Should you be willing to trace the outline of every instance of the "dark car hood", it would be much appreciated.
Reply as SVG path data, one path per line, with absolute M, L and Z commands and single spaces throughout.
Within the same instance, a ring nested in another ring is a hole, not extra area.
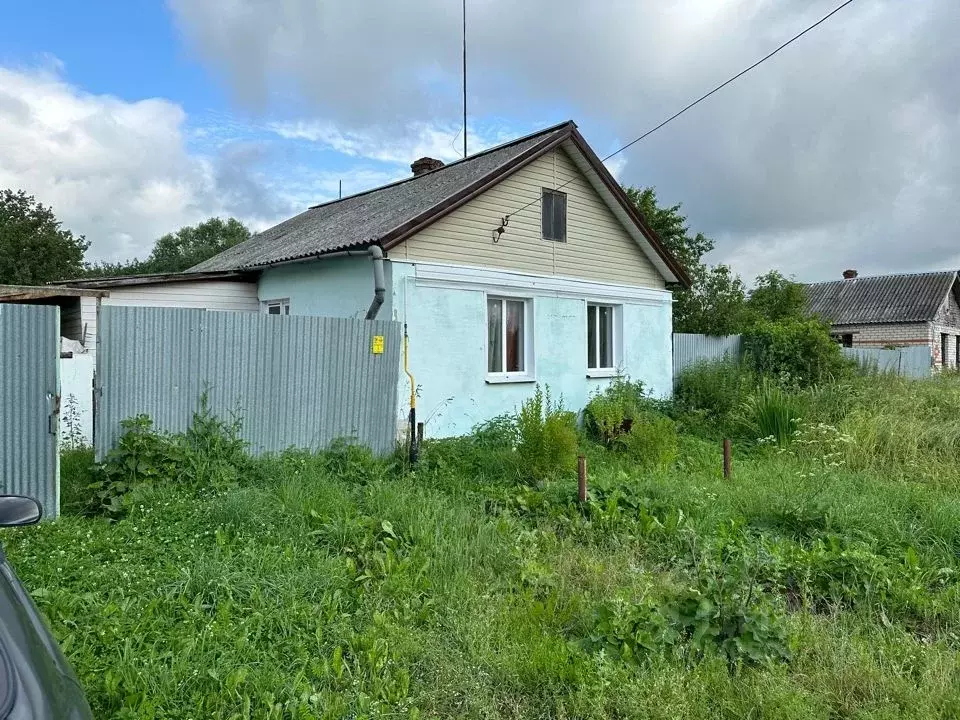
M 60 650 L 33 602 L 0 549 L 0 720 L 92 720 L 93 717 L 76 677 Z

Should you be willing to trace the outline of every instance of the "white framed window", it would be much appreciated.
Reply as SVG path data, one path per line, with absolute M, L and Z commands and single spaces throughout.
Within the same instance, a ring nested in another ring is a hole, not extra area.
M 288 297 L 283 299 L 274 299 L 263 301 L 261 304 L 263 314 L 274 315 L 290 315 L 290 305 Z
M 587 372 L 589 376 L 602 377 L 616 374 L 620 359 L 621 336 L 620 323 L 621 307 L 614 305 L 588 302 L 586 323 L 587 345 Z
M 487 382 L 522 382 L 534 380 L 533 363 L 533 345 L 532 300 L 525 298 L 487 296 Z
M 544 239 L 560 242 L 566 242 L 566 203 L 567 197 L 565 193 L 542 187 L 542 200 L 541 204 L 542 222 L 542 235 Z

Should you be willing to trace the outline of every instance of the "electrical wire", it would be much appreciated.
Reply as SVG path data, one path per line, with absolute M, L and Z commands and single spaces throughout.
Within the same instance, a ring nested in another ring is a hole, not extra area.
M 791 44 L 822 24 L 855 0 L 846 0 L 814 23 L 795 35 L 760 59 L 687 105 L 660 123 L 600 160 L 605 162 L 636 144 L 659 130 L 720 90 L 737 80 L 776 55 Z M 505 216 L 504 220 L 508 221 L 514 215 L 539 202 L 542 198 L 538 197 L 525 205 Z M 559 190 L 574 180 L 570 179 L 554 189 Z

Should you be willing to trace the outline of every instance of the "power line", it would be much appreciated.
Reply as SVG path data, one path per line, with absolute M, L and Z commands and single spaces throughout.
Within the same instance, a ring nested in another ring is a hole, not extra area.
M 641 141 L 679 117 L 692 108 L 751 71 L 777 54 L 800 38 L 819 26 L 855 0 L 846 0 L 817 21 L 794 36 L 760 59 L 687 105 L 680 110 L 657 125 L 600 160 L 605 162 Z M 540 201 L 540 196 L 515 211 L 505 216 L 505 220 L 521 212 L 532 205 Z M 554 189 L 559 190 L 570 183 L 572 178 Z
M 467 38 L 466 11 L 466 0 L 463 0 L 462 6 L 463 8 L 463 32 L 462 36 L 463 42 L 463 157 L 467 158 L 467 51 L 466 42 Z

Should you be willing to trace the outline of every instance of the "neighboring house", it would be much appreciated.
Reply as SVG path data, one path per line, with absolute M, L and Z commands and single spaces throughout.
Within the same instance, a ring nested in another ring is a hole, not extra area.
M 641 381 L 656 396 L 671 393 L 671 283 L 689 284 L 685 271 L 644 223 L 620 187 L 570 121 L 447 165 L 427 157 L 415 162 L 409 179 L 314 207 L 192 268 L 190 272 L 254 275 L 262 313 L 364 318 L 374 296 L 373 253 L 384 252 L 385 287 L 379 317 L 404 321 L 409 334 L 409 365 L 417 384 L 419 416 L 433 437 L 467 433 L 475 424 L 514 409 L 531 394 L 535 382 L 545 386 L 569 408 L 580 409 L 618 373 Z M 405 378 L 398 389 L 402 414 L 407 413 L 409 390 Z
M 854 270 L 844 271 L 842 280 L 805 285 L 810 310 L 830 322 L 832 336 L 846 347 L 896 347 L 921 345 L 930 347 L 934 364 L 943 367 L 956 367 L 960 351 L 960 282 L 956 271 L 862 277 Z
M 141 275 L 68 281 L 64 285 L 89 292 L 81 297 L 76 309 L 71 308 L 69 317 L 76 326 L 78 334 L 67 336 L 81 341 L 92 355 L 96 353 L 98 315 L 99 305 L 141 306 L 198 308 L 212 310 L 257 312 L 260 308 L 257 293 L 256 277 L 247 274 L 231 272 Z M 61 312 L 62 322 L 66 314 Z
M 102 290 L 77 288 L 58 285 L 30 286 L 0 285 L 0 303 L 9 303 L 39 305 L 57 305 L 60 309 L 60 336 L 65 339 L 64 348 L 78 349 L 75 344 L 79 343 L 85 346 L 84 338 L 95 338 L 95 330 L 90 334 L 82 318 L 84 307 L 90 307 L 95 309 L 109 293 Z

